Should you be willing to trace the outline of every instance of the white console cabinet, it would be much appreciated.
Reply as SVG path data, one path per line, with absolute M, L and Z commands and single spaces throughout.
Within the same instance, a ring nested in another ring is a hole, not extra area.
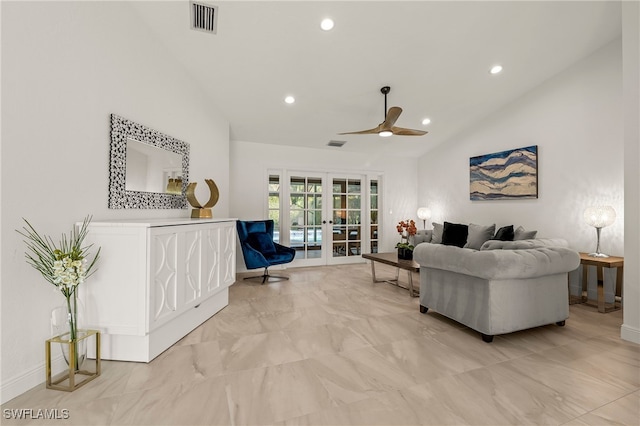
M 85 305 L 85 326 L 102 332 L 101 355 L 102 359 L 149 362 L 228 304 L 228 287 L 235 282 L 236 230 L 235 219 L 186 219 L 168 219 L 92 222 L 86 240 L 86 244 L 94 243 L 93 253 L 101 246 L 101 253 L 96 272 L 82 285 L 80 295 Z

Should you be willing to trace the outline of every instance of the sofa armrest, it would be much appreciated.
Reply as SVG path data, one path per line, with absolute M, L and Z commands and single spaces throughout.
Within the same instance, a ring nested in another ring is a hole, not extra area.
M 540 247 L 528 249 L 508 250 L 483 250 L 479 251 L 451 246 L 428 244 L 420 244 L 414 251 L 414 260 L 424 267 L 450 271 L 466 275 L 487 279 L 500 279 L 531 278 L 564 273 L 575 270 L 580 265 L 580 257 L 576 251 L 562 247 Z

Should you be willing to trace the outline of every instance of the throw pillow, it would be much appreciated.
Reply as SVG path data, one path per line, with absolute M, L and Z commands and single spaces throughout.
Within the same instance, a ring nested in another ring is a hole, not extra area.
M 493 238 L 494 240 L 509 241 L 513 241 L 514 239 L 514 230 L 513 225 L 509 225 L 509 226 L 502 227 L 498 230 Z
M 264 254 L 276 254 L 276 248 L 273 242 L 272 238 L 268 233 L 264 232 L 257 232 L 249 234 L 247 241 L 251 247 L 255 249 Z
M 467 242 L 464 246 L 465 248 L 469 248 L 477 250 L 480 250 L 483 244 L 494 236 L 495 230 L 495 224 L 488 226 L 484 226 L 471 223 L 468 228 L 468 233 Z
M 515 231 L 514 236 L 514 240 L 516 240 L 535 239 L 537 234 L 537 231 L 527 231 L 521 226 L 519 226 Z
M 441 224 L 433 222 L 432 224 L 433 226 L 433 230 L 432 234 L 431 243 L 436 244 L 440 244 L 442 243 L 443 231 L 443 224 Z
M 447 245 L 453 245 L 462 248 L 467 241 L 468 231 L 468 226 L 463 224 L 459 224 L 444 222 L 442 244 Z

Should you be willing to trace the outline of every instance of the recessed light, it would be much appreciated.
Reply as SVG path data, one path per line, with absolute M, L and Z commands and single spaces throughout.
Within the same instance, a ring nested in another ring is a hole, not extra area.
M 334 26 L 334 22 L 332 19 L 328 18 L 322 20 L 320 25 L 322 30 L 327 31 L 331 30 Z
M 286 96 L 284 100 L 286 104 L 293 104 L 295 102 L 295 98 L 292 96 Z
M 431 120 L 429 118 L 425 118 L 422 120 L 422 124 L 425 125 L 427 125 L 431 123 Z
M 489 72 L 492 74 L 496 74 L 500 73 L 503 69 L 504 68 L 500 65 L 494 65 L 490 70 Z

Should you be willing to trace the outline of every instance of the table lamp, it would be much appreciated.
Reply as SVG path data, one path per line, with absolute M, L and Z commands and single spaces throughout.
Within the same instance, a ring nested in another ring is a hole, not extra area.
M 426 231 L 426 220 L 428 220 L 431 216 L 431 210 L 426 207 L 422 207 L 417 210 L 417 215 L 419 219 L 423 220 L 423 226 Z
M 596 228 L 597 238 L 597 242 L 596 251 L 593 253 L 589 253 L 589 256 L 596 257 L 609 257 L 608 255 L 600 252 L 600 234 L 601 228 L 611 225 L 615 221 L 616 213 L 612 206 L 591 206 L 584 210 L 584 219 L 587 224 Z

